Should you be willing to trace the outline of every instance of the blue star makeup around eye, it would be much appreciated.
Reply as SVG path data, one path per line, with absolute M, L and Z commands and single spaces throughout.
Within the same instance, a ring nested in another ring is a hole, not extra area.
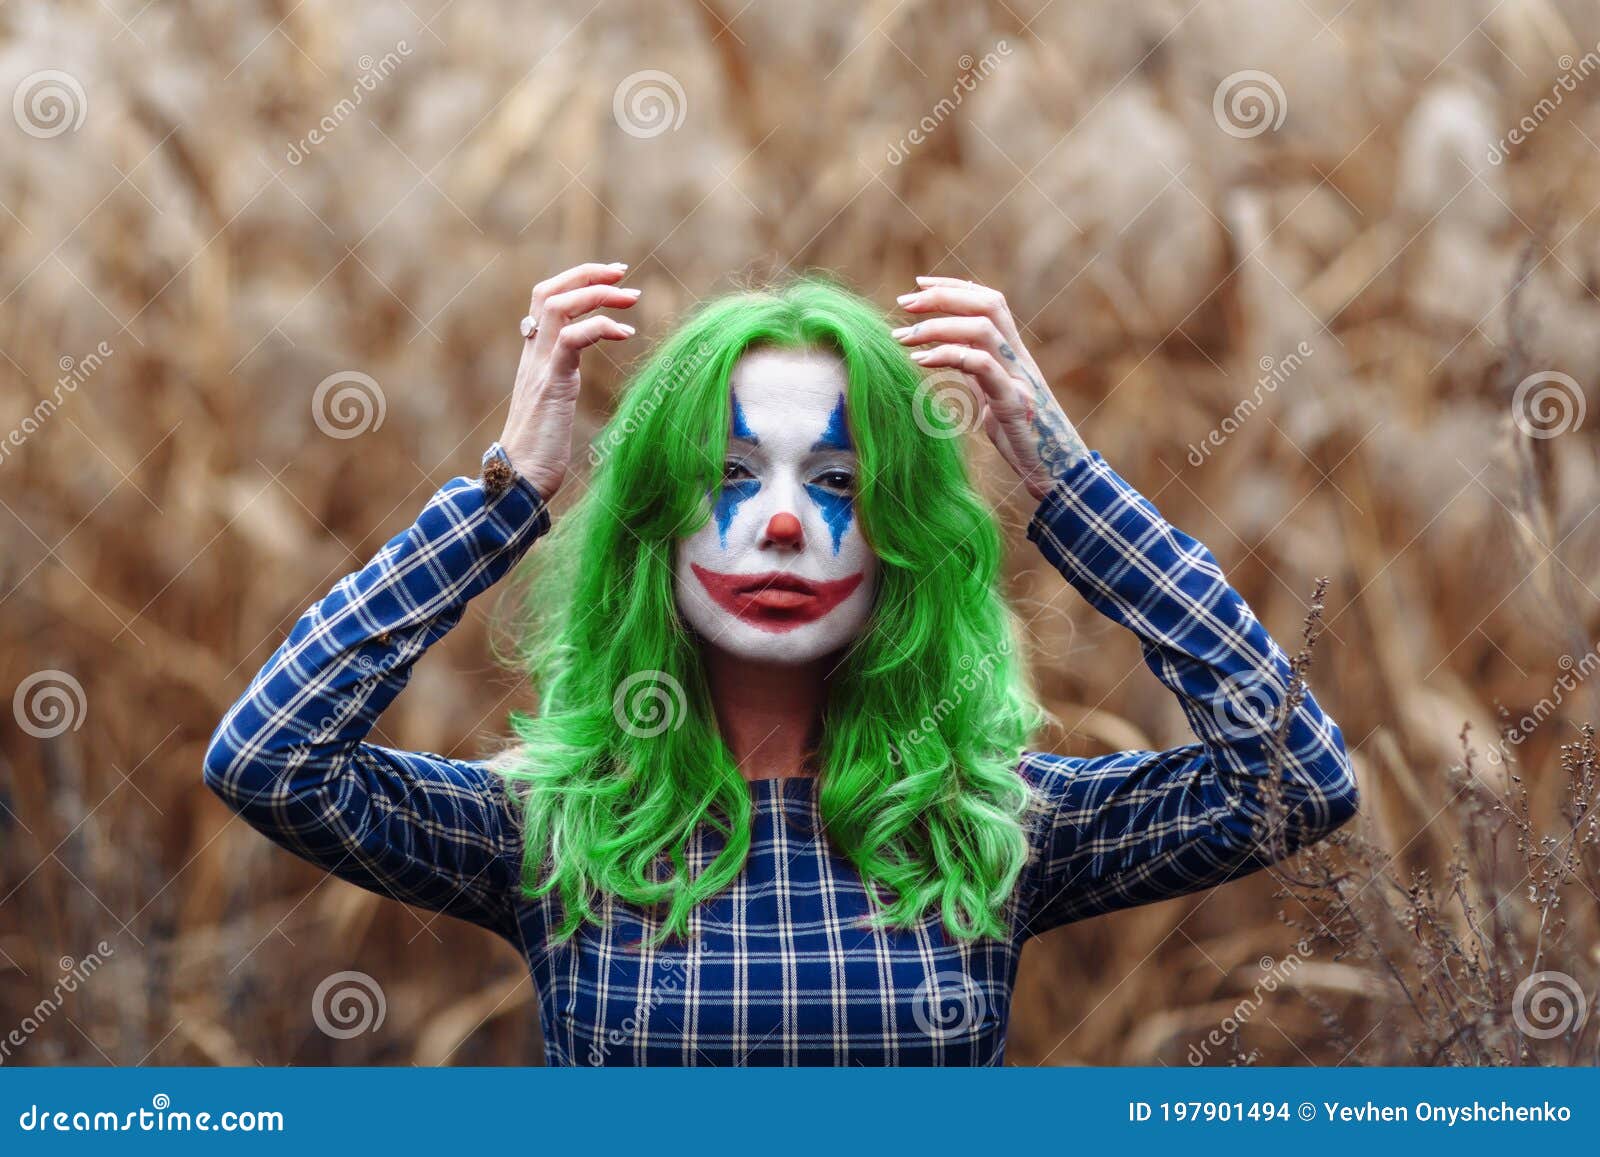
M 829 530 L 834 554 L 839 554 L 843 537 L 848 530 L 853 516 L 853 497 L 807 482 L 806 490 L 818 507 Z M 847 451 L 853 449 L 847 428 L 844 395 L 840 394 L 821 436 L 811 447 L 813 452 L 826 450 Z
M 755 495 L 760 489 L 759 479 L 751 477 L 732 481 L 724 480 L 714 506 L 714 516 L 717 524 L 720 546 L 726 551 L 728 530 L 737 514 L 740 505 Z M 736 395 L 732 399 L 732 428 L 734 436 L 759 446 L 759 438 L 749 426 Z
M 836 450 L 847 451 L 853 448 L 848 434 L 844 395 L 840 394 L 836 403 L 830 414 L 827 425 L 821 436 L 811 447 L 812 451 L 827 450 Z

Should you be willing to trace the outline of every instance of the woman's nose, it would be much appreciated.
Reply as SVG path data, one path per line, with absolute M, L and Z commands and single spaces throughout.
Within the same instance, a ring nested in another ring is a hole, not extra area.
M 773 515 L 763 532 L 761 546 L 769 545 L 797 549 L 803 545 L 803 530 L 799 518 L 791 512 L 783 511 Z

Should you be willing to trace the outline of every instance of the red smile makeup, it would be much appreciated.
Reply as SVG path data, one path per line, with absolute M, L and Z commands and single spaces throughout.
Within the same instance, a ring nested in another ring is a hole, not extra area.
M 691 563 L 691 569 L 714 602 L 732 615 L 764 631 L 782 633 L 824 617 L 848 597 L 864 579 L 861 572 L 836 581 L 814 582 L 784 572 L 767 572 L 759 574 L 725 574 Z

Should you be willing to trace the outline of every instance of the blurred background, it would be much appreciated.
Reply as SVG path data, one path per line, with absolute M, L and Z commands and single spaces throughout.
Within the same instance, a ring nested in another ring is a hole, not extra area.
M 1037 359 L 1088 441 L 1175 522 L 1208 544 L 1269 629 L 1293 652 L 1320 576 L 1330 579 L 1309 681 L 1345 732 L 1363 791 L 1360 844 L 1213 892 L 1055 931 L 1026 950 L 1009 1048 L 1017 1065 L 1593 1061 L 1599 949 L 1593 754 L 1579 727 L 1600 718 L 1596 399 L 1600 352 L 1600 9 L 1580 0 L 913 0 L 854 2 L 403 0 L 397 3 L 14 0 L 0 9 L 0 94 L 13 94 L 0 175 L 0 692 L 0 974 L 0 1060 L 23 1064 L 518 1064 L 540 1059 L 535 1003 L 520 958 L 491 934 L 327 880 L 232 818 L 200 781 L 210 731 L 304 608 L 364 562 L 500 432 L 530 285 L 579 260 L 628 261 L 644 299 L 629 318 L 652 340 L 706 295 L 802 269 L 832 269 L 887 308 L 925 271 L 1002 287 Z M 1090 611 L 1022 537 L 1030 509 L 982 438 L 968 438 L 973 464 L 1014 544 L 1010 580 L 1039 684 L 1061 725 L 1035 745 L 1078 753 L 1189 743 L 1187 725 L 1125 634 Z M 421 663 L 374 740 L 468 758 L 488 750 L 531 695 L 489 652 L 507 607 L 489 595 Z M 592 438 L 643 346 L 589 352 L 578 438 Z M 372 982 L 362 1031 L 330 1034 L 315 1003 L 348 971 Z

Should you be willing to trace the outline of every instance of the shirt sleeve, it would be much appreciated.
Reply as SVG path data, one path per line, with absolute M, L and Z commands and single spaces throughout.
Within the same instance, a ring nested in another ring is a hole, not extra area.
M 504 576 L 551 522 L 544 501 L 530 484 L 510 471 L 497 444 L 486 454 L 484 481 L 457 476 L 436 492 L 411 526 L 391 539 L 364 568 L 346 576 L 305 613 L 213 732 L 205 757 L 204 781 L 250 825 L 296 855 L 369 890 L 505 932 L 519 891 L 521 839 L 500 778 L 482 764 L 364 742 L 382 712 L 407 683 L 415 660 L 458 622 L 469 600 Z
M 1023 897 L 1021 934 L 1029 935 L 1094 915 L 1193 892 L 1252 872 L 1331 832 L 1356 814 L 1358 794 L 1340 730 L 1307 688 L 1291 716 L 1281 751 L 1274 760 L 1275 729 L 1290 682 L 1290 660 L 1223 576 L 1215 558 L 1203 545 L 1171 525 L 1096 453 L 1090 453 L 1051 488 L 1030 523 L 1028 537 L 1094 608 L 1138 635 L 1147 666 L 1177 697 L 1199 742 L 1165 751 L 1128 751 L 1091 759 L 1026 751 L 1021 766 L 1042 804 L 1033 839 L 1035 856 Z M 1258 827 L 1266 812 L 1260 789 L 1276 763 L 1280 775 L 1282 840 L 1264 844 Z

